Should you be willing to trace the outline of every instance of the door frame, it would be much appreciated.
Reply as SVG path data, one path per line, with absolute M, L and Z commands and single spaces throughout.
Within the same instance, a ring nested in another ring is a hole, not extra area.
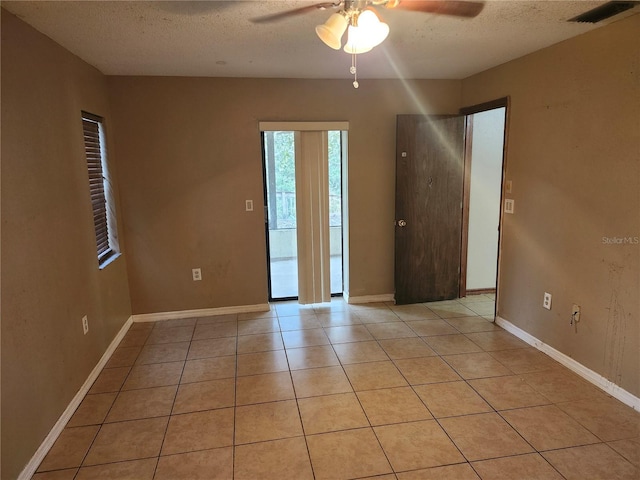
M 342 291 L 338 293 L 331 293 L 331 297 L 341 297 L 348 288 L 349 265 L 348 260 L 349 256 L 348 201 L 347 175 L 348 169 L 348 141 L 349 121 L 258 121 L 261 145 L 261 159 L 263 179 L 263 201 L 265 232 L 265 243 L 267 274 L 267 296 L 269 302 L 275 302 L 296 300 L 300 297 L 284 297 L 272 298 L 272 291 L 270 245 L 267 182 L 267 176 L 265 156 L 265 136 L 266 132 L 283 131 L 299 132 L 316 131 L 341 131 L 341 160 L 340 165 L 342 182 L 341 183 L 342 223 L 341 231 L 342 257 L 341 273 L 342 279 Z
M 498 246 L 496 272 L 496 289 L 495 296 L 496 314 L 498 304 L 502 251 L 502 228 L 504 217 L 504 204 L 506 173 L 510 108 L 510 96 L 509 96 L 459 109 L 459 114 L 466 116 L 465 128 L 465 142 L 463 186 L 462 239 L 460 262 L 460 286 L 459 297 L 464 298 L 467 293 L 466 287 L 469 217 L 471 170 L 471 153 L 473 126 L 471 115 L 504 107 L 505 111 L 505 117 L 503 137 L 502 162 L 500 201 L 500 212 L 498 226 Z

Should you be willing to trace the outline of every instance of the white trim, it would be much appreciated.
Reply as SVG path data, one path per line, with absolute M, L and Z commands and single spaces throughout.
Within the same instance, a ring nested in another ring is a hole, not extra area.
M 334 130 L 349 131 L 349 121 L 332 121 L 310 122 L 294 122 L 290 121 L 276 122 L 263 121 L 259 122 L 259 131 L 332 131 Z
M 543 342 L 521 329 L 502 317 L 497 316 L 495 322 L 507 331 L 546 354 L 583 378 L 603 390 L 608 394 L 634 409 L 640 412 L 640 399 L 626 390 L 568 356 Z
M 106 350 L 103 355 L 86 380 L 69 404 L 40 446 L 18 477 L 18 480 L 28 480 L 32 478 L 40 464 L 56 441 L 97 378 L 121 341 L 133 323 L 133 318 L 130 316 Z
M 381 294 L 377 295 L 353 296 L 347 296 L 347 302 L 350 304 L 363 304 L 367 303 L 388 302 L 394 302 L 394 294 Z
M 147 314 L 135 315 L 130 316 L 107 349 L 84 383 L 68 405 L 38 449 L 19 475 L 17 480 L 29 480 L 36 473 L 37 469 L 67 424 L 116 349 L 134 322 L 149 322 L 161 320 L 239 313 L 261 312 L 270 310 L 269 304 L 226 307 Z
M 202 317 L 218 315 L 242 313 L 263 312 L 270 311 L 270 304 L 262 304 L 238 306 L 212 308 L 189 310 L 166 312 L 143 314 L 137 314 L 132 316 L 134 322 L 150 322 L 188 318 Z

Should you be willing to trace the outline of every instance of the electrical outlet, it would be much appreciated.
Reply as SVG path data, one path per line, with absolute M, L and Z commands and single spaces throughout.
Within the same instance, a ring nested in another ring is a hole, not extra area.
M 86 315 L 82 317 L 82 322 L 84 336 L 85 335 L 87 334 L 89 330 L 88 322 L 88 318 Z
M 192 268 L 192 273 L 193 281 L 198 281 L 202 280 L 201 269 L 199 268 L 194 268 L 193 270 Z
M 543 301 L 543 307 L 546 309 L 551 310 L 552 296 L 550 293 L 545 292 L 544 294 Z

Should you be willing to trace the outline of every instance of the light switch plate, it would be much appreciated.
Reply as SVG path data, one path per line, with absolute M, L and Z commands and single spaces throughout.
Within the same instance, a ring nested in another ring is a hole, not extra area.
M 245 200 L 245 210 L 248 211 L 253 211 L 253 201 L 251 200 Z
M 514 213 L 514 206 L 515 202 L 514 199 L 505 199 L 505 204 L 504 209 L 505 213 L 512 214 Z

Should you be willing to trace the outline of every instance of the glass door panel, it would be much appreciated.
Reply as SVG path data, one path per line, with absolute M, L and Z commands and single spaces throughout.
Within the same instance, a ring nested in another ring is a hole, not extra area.
M 266 216 L 268 244 L 269 300 L 297 299 L 299 294 L 298 285 L 298 266 L 296 186 L 295 131 L 263 131 L 263 144 Z M 342 229 L 342 131 L 328 131 L 329 221 L 331 295 L 341 295 L 343 290 Z
M 295 155 L 294 132 L 290 131 L 270 131 L 264 133 L 264 147 L 267 211 L 269 256 L 269 271 L 270 295 L 271 299 L 293 299 L 298 297 L 298 276 L 295 171 Z
M 329 215 L 330 237 L 330 256 L 331 295 L 341 295 L 343 291 L 342 244 L 342 156 L 341 131 L 328 131 L 328 157 L 329 166 L 328 170 L 329 180 Z

